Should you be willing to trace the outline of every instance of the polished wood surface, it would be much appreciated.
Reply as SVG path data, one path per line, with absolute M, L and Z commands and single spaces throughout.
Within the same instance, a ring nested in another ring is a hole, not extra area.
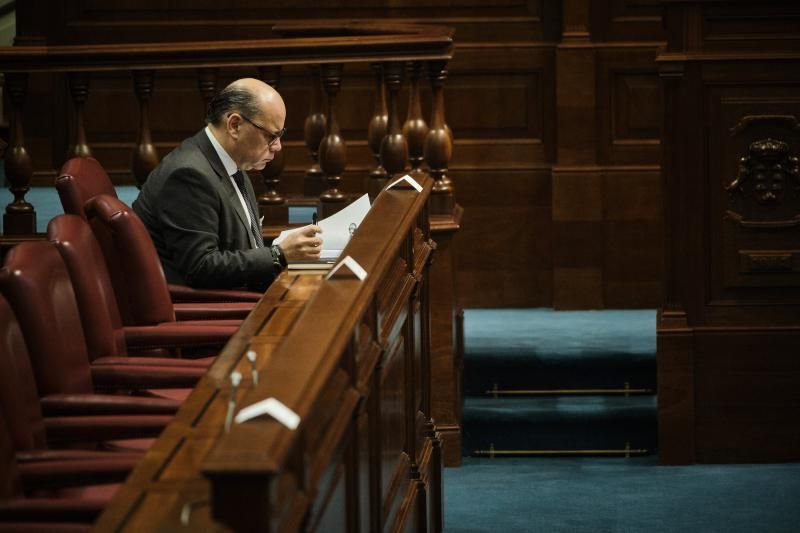
M 800 405 L 800 278 L 800 170 L 797 163 L 800 152 L 800 52 L 800 6 L 791 1 L 733 2 L 665 0 L 665 20 L 669 41 L 657 58 L 665 94 L 664 176 L 666 223 L 665 297 L 658 318 L 659 457 L 664 464 L 791 461 L 800 460 L 800 435 L 796 418 Z
M 431 417 L 430 311 L 428 269 L 432 254 L 427 203 L 433 181 L 428 177 L 422 194 L 410 189 L 383 191 L 345 251 L 369 273 L 363 282 L 350 275 L 324 281 L 321 273 L 284 272 L 268 291 L 144 459 L 112 501 L 96 525 L 95 531 L 172 531 L 186 526 L 194 530 L 279 531 L 442 531 L 441 443 Z M 293 432 L 272 419 L 264 417 L 223 429 L 230 392 L 229 375 L 236 369 L 245 376 L 237 394 L 237 409 L 269 397 L 277 398 L 300 416 L 300 426 Z M 244 356 L 248 349 L 257 352 L 258 384 L 252 382 L 250 365 Z
M 430 221 L 432 237 L 436 245 L 436 258 L 430 268 L 431 308 L 431 358 L 432 396 L 431 412 L 443 444 L 444 463 L 447 467 L 461 465 L 462 443 L 461 419 L 463 396 L 461 385 L 463 368 L 463 331 L 459 325 L 463 317 L 463 310 L 455 305 L 458 293 L 457 267 L 455 249 L 463 215 L 462 208 L 458 205 L 453 214 L 448 216 L 432 216 Z

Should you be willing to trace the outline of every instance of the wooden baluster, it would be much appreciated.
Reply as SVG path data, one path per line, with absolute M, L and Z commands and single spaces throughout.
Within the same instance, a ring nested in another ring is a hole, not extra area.
M 445 122 L 444 97 L 444 85 L 447 77 L 446 60 L 433 60 L 428 63 L 429 75 L 433 93 L 433 98 L 430 129 L 425 139 L 424 150 L 424 158 L 435 181 L 431 196 L 431 215 L 447 215 L 452 213 L 455 205 L 454 196 L 454 188 L 451 181 L 447 176 L 449 162 L 452 155 L 452 133 Z
M 327 131 L 327 123 L 322 102 L 322 85 L 320 71 L 320 66 L 311 66 L 313 82 L 312 98 L 309 113 L 305 120 L 304 127 L 304 140 L 311 154 L 312 166 L 306 171 L 304 183 L 304 196 L 311 197 L 319 197 L 323 190 L 323 173 L 319 164 L 319 146 Z
M 335 99 L 340 89 L 342 68 L 342 64 L 324 64 L 321 69 L 324 88 L 328 98 L 327 132 L 319 147 L 320 166 L 326 178 L 329 188 L 320 195 L 321 206 L 321 214 L 323 218 L 332 215 L 344 207 L 346 198 L 338 189 L 341 175 L 346 165 L 346 147 L 345 142 L 341 135 L 335 113 Z
M 133 151 L 132 162 L 132 170 L 139 187 L 143 184 L 151 171 L 159 164 L 159 157 L 156 149 L 152 142 L 149 120 L 149 103 L 153 88 L 154 80 L 154 72 L 150 70 L 133 70 L 134 88 L 139 105 L 140 115 L 139 127 L 136 144 Z
M 274 154 L 273 160 L 269 162 L 261 172 L 265 191 L 257 197 L 260 213 L 264 218 L 263 225 L 268 226 L 287 225 L 289 221 L 288 205 L 284 198 L 279 194 L 278 189 L 280 182 L 280 176 L 285 166 L 285 158 L 283 149 Z M 259 67 L 260 79 L 277 90 L 279 86 L 281 69 L 280 65 Z
M 11 108 L 9 119 L 9 130 L 10 142 L 5 155 L 5 171 L 10 190 L 14 196 L 14 200 L 6 207 L 4 218 L 4 233 L 8 235 L 31 234 L 36 232 L 36 214 L 32 205 L 25 200 L 25 195 L 28 191 L 33 171 L 30 157 L 25 146 L 23 122 L 23 107 L 27 93 L 28 73 L 8 73 L 5 77 L 5 88 Z
M 410 80 L 409 97 L 407 119 L 403 126 L 403 133 L 408 144 L 411 167 L 412 167 L 411 173 L 413 177 L 422 172 L 421 167 L 424 161 L 424 149 L 425 139 L 429 130 L 427 123 L 422 116 L 420 92 L 420 78 L 422 67 L 422 63 L 418 61 L 408 63 L 408 71 L 410 75 Z
M 70 72 L 68 75 L 68 81 L 71 95 L 75 111 L 75 141 L 68 151 L 67 156 L 68 159 L 75 157 L 91 157 L 92 153 L 87 141 L 84 119 L 84 105 L 88 97 L 90 73 L 86 72 Z
M 403 81 L 404 67 L 403 62 L 386 62 L 384 66 L 384 78 L 388 93 L 389 114 L 388 121 L 388 132 L 381 145 L 381 158 L 382 164 L 388 175 L 389 181 L 399 178 L 405 171 L 409 155 L 408 144 L 402 132 L 400 123 L 398 94 Z
M 387 173 L 381 164 L 381 156 L 380 152 L 382 142 L 387 133 L 388 125 L 388 112 L 387 108 L 385 86 L 383 80 L 383 69 L 381 63 L 373 63 L 371 67 L 375 75 L 375 103 L 373 115 L 368 127 L 368 145 L 376 161 L 376 167 L 369 174 L 368 183 L 366 189 L 373 198 L 382 189 L 386 182 L 387 177 Z
M 197 69 L 197 75 L 198 89 L 204 102 L 204 110 L 207 110 L 209 104 L 218 91 L 218 69 L 213 67 L 201 68 Z

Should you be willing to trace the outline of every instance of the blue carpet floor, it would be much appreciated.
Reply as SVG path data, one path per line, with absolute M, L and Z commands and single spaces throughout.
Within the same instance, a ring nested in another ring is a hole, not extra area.
M 465 350 L 464 390 L 466 395 L 480 395 L 495 386 L 508 389 L 558 387 L 562 388 L 623 387 L 626 382 L 632 387 L 655 387 L 655 310 L 563 311 L 555 312 L 549 309 L 471 309 L 464 312 Z
M 450 533 L 516 532 L 543 533 L 796 533 L 800 530 L 800 464 L 748 465 L 699 465 L 683 467 L 657 467 L 655 457 L 624 458 L 544 458 L 530 459 L 508 458 L 499 459 L 465 458 L 462 467 L 445 469 L 445 532 Z
M 465 311 L 464 324 L 465 335 L 463 433 L 463 454 L 481 456 L 498 451 L 502 454 L 583 453 L 587 450 L 635 450 L 639 453 L 652 453 L 656 445 L 656 347 L 654 310 L 586 311 L 554 311 L 550 309 L 471 309 Z M 626 395 L 608 391 L 633 390 L 640 392 Z
M 468 309 L 464 314 L 465 350 L 467 354 L 489 352 L 501 355 L 525 353 L 584 359 L 612 353 L 621 353 L 639 357 L 649 357 L 655 348 L 656 334 L 656 310 L 554 311 L 550 309 Z
M 444 470 L 446 533 L 514 532 L 549 533 L 800 533 L 800 464 L 750 465 L 701 465 L 665 468 L 657 464 L 656 318 L 654 310 L 558 312 L 546 309 L 465 310 L 464 404 L 463 417 L 463 466 Z M 595 390 L 620 387 L 624 381 L 634 388 L 645 387 L 647 392 L 625 396 Z M 607 455 L 628 444 L 646 455 L 627 458 Z M 542 389 L 548 393 L 509 395 L 497 394 L 504 389 Z M 479 457 L 487 450 L 534 457 Z M 592 389 L 586 395 L 565 389 Z

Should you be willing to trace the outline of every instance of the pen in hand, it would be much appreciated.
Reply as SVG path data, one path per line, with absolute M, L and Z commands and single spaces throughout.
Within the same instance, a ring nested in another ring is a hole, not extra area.
M 316 225 L 318 221 L 318 217 L 316 211 L 312 214 L 312 225 Z

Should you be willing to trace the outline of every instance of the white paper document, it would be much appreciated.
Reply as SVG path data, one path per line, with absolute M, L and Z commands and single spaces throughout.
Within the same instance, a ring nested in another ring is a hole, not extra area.
M 335 214 L 320 221 L 316 224 L 322 228 L 322 233 L 318 235 L 322 240 L 322 248 L 319 263 L 333 263 L 340 255 L 342 251 L 365 217 L 371 206 L 369 196 L 365 194 Z M 290 230 L 285 230 L 274 240 L 272 244 L 280 244 L 290 232 L 299 231 L 300 227 Z
M 367 276 L 367 272 L 352 257 L 348 255 L 337 264 L 330 271 L 325 277 L 325 279 L 331 279 L 337 275 L 337 272 L 341 272 L 343 268 L 349 271 L 354 276 L 362 282 Z
M 408 174 L 396 180 L 385 188 L 388 190 L 395 188 L 410 187 L 415 189 L 418 193 L 422 191 L 422 186 L 415 180 Z
M 267 414 L 288 428 L 292 430 L 296 429 L 300 422 L 300 417 L 291 409 L 274 397 L 271 397 L 241 409 L 235 418 L 235 423 L 240 424 L 252 419 Z

